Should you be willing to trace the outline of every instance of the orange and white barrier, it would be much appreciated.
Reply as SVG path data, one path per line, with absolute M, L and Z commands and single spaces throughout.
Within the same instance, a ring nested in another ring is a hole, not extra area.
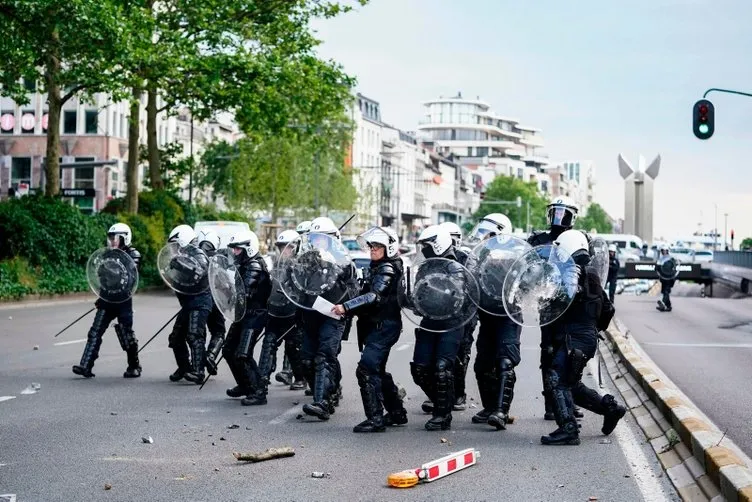
M 420 482 L 431 482 L 468 467 L 476 464 L 479 457 L 479 452 L 473 448 L 467 449 L 453 453 L 439 459 L 423 464 L 420 468 L 394 473 L 388 477 L 388 482 L 389 486 L 404 488 L 414 486 Z

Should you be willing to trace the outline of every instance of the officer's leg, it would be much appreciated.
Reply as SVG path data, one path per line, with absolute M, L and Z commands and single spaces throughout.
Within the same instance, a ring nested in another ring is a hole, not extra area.
M 609 298 L 612 304 L 613 303 L 614 303 L 615 294 L 617 285 L 617 280 L 615 279 L 609 282 Z
M 423 403 L 423 409 L 426 413 L 430 413 L 433 408 L 432 402 L 434 398 L 435 388 L 435 383 L 433 380 L 433 371 L 432 366 L 434 350 L 435 333 L 425 331 L 420 328 L 415 328 L 415 342 L 413 360 L 411 363 L 411 372 L 414 382 L 421 388 L 428 398 L 427 404 L 432 405 L 426 410 L 426 403 Z
M 114 312 L 103 307 L 99 307 L 96 312 L 92 325 L 88 333 L 86 345 L 79 365 L 73 365 L 72 370 L 75 374 L 90 378 L 95 376 L 91 371 L 95 361 L 98 357 L 99 350 L 102 342 L 102 337 L 108 326 L 115 316 Z
M 252 320 L 242 335 L 236 352 L 242 370 L 246 376 L 246 378 L 250 385 L 251 391 L 246 398 L 241 400 L 241 404 L 245 406 L 254 405 L 265 405 L 267 401 L 265 393 L 260 392 L 261 388 L 261 378 L 258 366 L 253 356 L 254 349 L 259 337 L 265 326 L 267 316 L 265 311 L 256 311 L 252 316 Z
M 217 361 L 221 352 L 225 337 L 225 320 L 218 308 L 214 305 L 207 321 L 207 327 L 211 335 L 206 354 L 206 368 L 209 374 L 213 375 L 217 375 Z
M 289 362 L 290 370 L 292 373 L 292 381 L 290 384 L 290 390 L 303 390 L 306 386 L 301 357 L 302 334 L 302 330 L 299 326 L 295 325 L 292 330 L 285 339 L 285 350 L 286 358 Z
M 204 380 L 204 371 L 206 344 L 206 325 L 210 310 L 204 309 L 195 309 L 188 312 L 186 339 L 191 351 L 191 370 L 184 375 L 185 379 L 198 384 L 202 384 Z
M 185 309 L 181 309 L 178 314 L 174 323 L 173 328 L 168 338 L 168 345 L 173 351 L 177 366 L 177 370 L 169 377 L 171 381 L 176 382 L 182 379 L 186 373 L 190 372 L 190 356 L 185 336 L 185 331 L 187 328 L 187 322 L 188 313 Z
M 559 428 L 547 436 L 541 436 L 541 443 L 547 445 L 580 445 L 578 424 L 574 415 L 574 406 L 571 389 L 570 363 L 566 344 L 562 342 L 556 349 L 551 366 L 548 370 L 546 385 L 552 396 L 556 421 Z
M 407 423 L 407 415 L 399 389 L 395 383 L 392 374 L 386 371 L 387 360 L 392 347 L 396 344 L 400 337 L 402 329 L 402 325 L 401 320 L 397 321 L 384 321 L 382 324 L 382 329 L 391 333 L 391 338 L 386 356 L 382 362 L 380 370 L 381 378 L 381 391 L 383 398 L 383 403 L 386 410 L 384 417 L 384 424 L 390 426 L 403 425 Z
M 425 425 L 426 430 L 446 430 L 451 428 L 452 417 L 451 413 L 454 400 L 454 382 L 453 369 L 463 334 L 463 330 L 461 328 L 443 333 L 436 333 L 437 341 L 435 352 L 433 375 L 435 383 L 435 397 L 433 401 L 434 407 L 432 417 Z
M 465 388 L 466 376 L 471 356 L 472 345 L 474 341 L 473 333 L 478 322 L 476 316 L 463 327 L 463 335 L 457 357 L 455 362 L 454 373 L 455 399 L 453 407 L 454 411 L 461 411 L 466 409 L 466 397 Z
M 259 364 L 260 382 L 259 393 L 267 394 L 271 375 L 276 368 L 276 356 L 278 348 L 277 339 L 285 333 L 284 328 L 286 327 L 283 319 L 278 318 L 268 315 L 266 327 L 262 341 L 262 346 L 259 358 Z
M 516 375 L 514 369 L 521 362 L 520 344 L 521 326 L 514 323 L 507 318 L 497 319 L 495 361 L 500 380 L 498 391 L 494 397 L 496 404 L 495 411 L 488 417 L 488 423 L 498 430 L 504 430 L 509 420 L 509 411 L 514 395 L 514 387 L 516 380 Z
M 237 350 L 240 342 L 241 334 L 244 329 L 244 322 L 248 322 L 244 317 L 244 319 L 231 325 L 228 331 L 226 339 L 223 348 L 223 357 L 227 364 L 236 382 L 236 386 L 226 391 L 227 395 L 234 398 L 248 395 L 251 391 L 250 383 L 246 377 L 237 358 Z
M 497 350 L 495 337 L 493 335 L 493 326 L 490 319 L 484 317 L 480 323 L 476 347 L 476 357 L 474 365 L 474 371 L 475 373 L 482 406 L 482 410 L 475 414 L 471 419 L 473 423 L 487 423 L 489 415 L 493 412 L 496 405 L 495 401 L 499 391 L 499 376 L 494 363 Z
M 313 389 L 315 381 L 315 366 L 314 359 L 318 348 L 319 340 L 319 331 L 320 320 L 310 315 L 304 315 L 301 322 L 301 331 L 302 335 L 301 350 L 301 365 L 304 377 L 308 386 Z
M 132 300 L 129 300 L 119 305 L 118 314 L 118 324 L 115 325 L 115 330 L 122 349 L 127 353 L 127 368 L 124 374 L 124 378 L 135 378 L 140 377 L 142 368 L 141 368 L 138 356 L 138 342 L 132 329 L 133 323 L 133 315 Z
M 337 356 L 340 349 L 345 323 L 334 319 L 324 318 L 320 324 L 318 348 L 314 359 L 315 369 L 315 376 L 313 390 L 313 404 L 304 406 L 303 411 L 307 414 L 315 416 L 322 420 L 327 420 L 330 414 L 335 412 L 334 400 L 338 384 L 337 379 L 338 363 Z
M 545 408 L 544 417 L 545 420 L 555 420 L 554 405 L 553 399 L 547 383 L 549 373 L 553 360 L 554 355 L 551 337 L 545 327 L 541 330 L 540 357 L 540 364 L 543 386 L 542 394 L 544 397 L 544 404 Z

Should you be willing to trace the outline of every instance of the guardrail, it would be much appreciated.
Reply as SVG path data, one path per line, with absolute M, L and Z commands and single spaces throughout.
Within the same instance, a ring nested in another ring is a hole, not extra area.
M 738 267 L 752 268 L 752 251 L 715 251 L 713 257 L 713 262 L 724 265 L 730 265 Z

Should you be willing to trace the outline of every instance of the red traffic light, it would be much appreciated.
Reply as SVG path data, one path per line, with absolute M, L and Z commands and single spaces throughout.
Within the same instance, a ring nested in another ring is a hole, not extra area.
M 730 236 L 733 241 L 734 238 L 734 230 L 732 229 L 730 233 Z
M 708 109 L 707 105 L 704 104 L 699 107 L 699 112 L 703 115 L 707 114 L 708 110 Z

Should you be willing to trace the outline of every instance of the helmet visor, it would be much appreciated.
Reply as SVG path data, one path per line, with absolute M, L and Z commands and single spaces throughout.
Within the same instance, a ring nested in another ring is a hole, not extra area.
M 574 223 L 574 213 L 570 209 L 563 207 L 550 207 L 547 214 L 548 224 L 551 226 L 558 226 L 567 228 L 571 228 Z

